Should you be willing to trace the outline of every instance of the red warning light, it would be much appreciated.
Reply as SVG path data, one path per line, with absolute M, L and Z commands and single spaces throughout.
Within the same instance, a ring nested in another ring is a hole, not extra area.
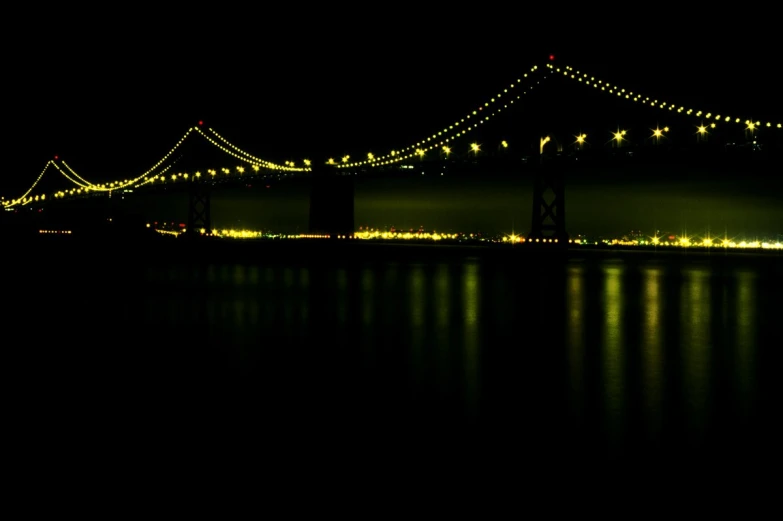
M 199 120 L 198 124 L 199 126 L 203 126 L 203 121 L 201 120 Z
M 57 156 L 56 154 L 54 157 L 54 160 L 58 160 L 59 158 L 58 154 Z
M 550 53 L 549 58 L 550 61 L 554 61 L 555 59 L 555 55 Z

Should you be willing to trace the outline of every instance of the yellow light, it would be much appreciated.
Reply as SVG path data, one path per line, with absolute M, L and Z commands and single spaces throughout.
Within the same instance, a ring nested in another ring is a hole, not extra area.
M 539 147 L 540 154 L 543 154 L 543 151 L 544 145 L 550 141 L 550 137 L 548 136 L 547 136 L 543 138 L 540 138 L 540 149 Z

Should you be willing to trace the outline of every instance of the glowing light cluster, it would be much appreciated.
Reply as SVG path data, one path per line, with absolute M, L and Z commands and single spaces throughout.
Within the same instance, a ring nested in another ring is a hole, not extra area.
M 415 232 L 403 232 L 372 230 L 360 230 L 352 234 L 345 234 L 337 235 L 336 239 L 356 239 L 369 240 L 373 239 L 390 240 L 418 240 L 437 241 L 447 239 L 457 239 L 463 237 L 461 234 L 453 234 L 421 231 Z M 214 229 L 207 235 L 206 230 L 201 229 L 199 234 L 229 239 L 328 239 L 332 236 L 325 234 L 273 234 L 261 231 L 244 229 Z M 156 229 L 158 233 L 177 236 L 188 231 L 184 227 L 176 230 Z M 476 238 L 475 234 L 471 234 L 465 237 Z
M 583 73 L 568 66 L 562 68 L 547 64 L 547 66 L 552 72 L 561 74 L 565 77 L 608 93 L 636 102 L 640 102 L 655 107 L 704 119 L 714 121 L 711 125 L 714 128 L 718 122 L 731 122 L 746 125 L 746 129 L 753 131 L 761 127 L 782 129 L 783 124 L 779 123 L 775 124 L 769 121 L 764 123 L 745 118 L 727 116 L 719 113 L 705 112 L 700 110 L 690 109 L 670 103 L 653 99 L 611 84 L 588 74 Z
M 258 231 L 246 230 L 240 230 L 226 229 L 224 230 L 213 230 L 213 235 L 220 237 L 237 238 L 246 239 L 255 238 L 259 238 L 263 236 L 263 232 Z
M 612 246 L 627 246 L 631 247 L 648 246 L 671 248 L 746 249 L 783 250 L 783 244 L 779 241 L 771 241 L 749 240 L 733 237 L 716 238 L 708 236 L 694 236 L 682 235 L 660 236 L 656 235 L 642 238 L 627 238 L 601 239 L 600 243 Z
M 406 240 L 428 240 L 437 241 L 445 239 L 455 239 L 460 236 L 457 234 L 445 234 L 434 232 L 426 232 L 422 231 L 412 232 L 398 232 L 374 230 L 360 230 L 353 235 L 358 239 Z
M 745 249 L 754 250 L 783 250 L 783 245 L 780 241 L 750 240 L 726 237 L 719 239 L 708 236 L 669 235 L 669 236 L 649 236 L 651 237 L 601 239 L 591 242 L 581 238 L 569 239 L 568 244 L 589 246 L 600 245 L 632 247 L 651 247 L 659 246 L 669 248 Z M 501 237 L 498 242 L 515 244 L 516 243 L 537 244 L 557 244 L 559 239 L 551 237 L 533 238 L 513 233 Z

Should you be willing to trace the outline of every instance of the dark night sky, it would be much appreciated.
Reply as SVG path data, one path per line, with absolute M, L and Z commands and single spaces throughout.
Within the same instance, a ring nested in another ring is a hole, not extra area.
M 710 111 L 783 122 L 779 75 L 779 38 L 770 26 L 774 17 L 740 12 L 683 20 L 668 8 L 635 14 L 620 7 L 564 13 L 558 8 L 540 14 L 481 3 L 467 10 L 453 4 L 415 9 L 396 4 L 345 8 L 328 4 L 306 12 L 300 7 L 251 8 L 246 4 L 209 11 L 190 8 L 174 13 L 136 4 L 75 13 L 63 7 L 19 17 L 17 31 L 1 33 L 6 53 L 4 92 L 6 103 L 5 159 L 9 162 L 0 181 L 0 195 L 11 198 L 28 187 L 55 153 L 85 177 L 97 180 L 134 176 L 156 163 L 200 118 L 241 148 L 272 161 L 363 154 L 409 144 L 462 117 L 553 52 L 559 65 L 569 65 L 629 89 Z M 734 179 L 722 178 L 720 184 L 669 179 L 655 184 L 616 179 L 611 183 L 575 182 L 569 193 L 569 228 L 574 232 L 607 233 L 633 228 L 709 227 L 736 233 L 783 233 L 780 183 L 744 183 L 740 191 Z M 403 182 L 363 183 L 356 194 L 357 225 L 445 228 L 525 229 L 529 222 L 529 186 L 526 180 L 507 180 L 501 183 L 434 182 L 409 189 Z M 294 187 L 275 194 L 241 195 L 243 201 L 215 216 L 216 224 L 296 228 L 306 224 L 306 203 Z M 264 199 L 263 212 L 252 197 Z

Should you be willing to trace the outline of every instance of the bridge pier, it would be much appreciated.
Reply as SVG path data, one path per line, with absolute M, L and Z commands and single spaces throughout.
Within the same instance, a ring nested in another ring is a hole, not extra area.
M 208 234 L 212 233 L 211 216 L 211 191 L 208 183 L 193 180 L 190 184 L 188 192 L 189 197 L 188 212 L 188 217 L 186 233 L 190 235 L 200 235 L 202 229 Z
M 355 231 L 354 222 L 354 180 L 352 175 L 341 173 L 336 166 L 324 164 L 318 165 L 314 164 L 312 171 L 309 216 L 309 234 L 326 235 L 335 238 L 340 235 L 352 236 Z
M 527 239 L 553 239 L 562 245 L 567 245 L 569 237 L 565 225 L 565 173 L 563 168 L 556 165 L 544 164 L 536 170 L 534 182 L 531 230 Z

